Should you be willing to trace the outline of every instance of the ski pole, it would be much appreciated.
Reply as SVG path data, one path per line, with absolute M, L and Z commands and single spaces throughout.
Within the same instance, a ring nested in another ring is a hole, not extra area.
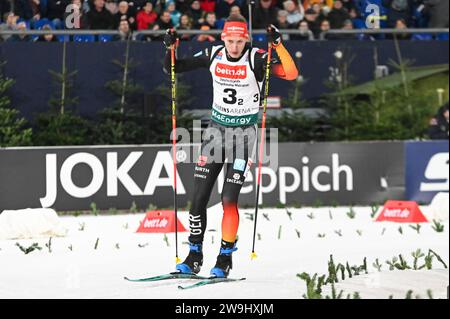
M 259 154 L 258 173 L 256 194 L 255 213 L 254 226 L 253 243 L 252 248 L 251 259 L 255 259 L 257 256 L 255 250 L 255 242 L 257 222 L 258 211 L 259 205 L 259 197 L 261 182 L 263 153 L 265 141 L 266 114 L 268 93 L 269 93 L 270 64 L 271 62 L 272 44 L 273 43 L 269 42 L 268 47 L 268 51 L 266 68 L 265 81 L 265 87 L 263 105 L 263 110 L 262 125 L 260 145 Z
M 173 200 L 174 202 L 175 224 L 175 238 L 176 260 L 176 265 L 181 261 L 178 255 L 178 216 L 177 193 L 177 159 L 176 157 L 177 153 L 176 149 L 177 145 L 176 138 L 177 140 L 176 129 L 176 89 L 175 66 L 175 44 L 171 45 L 171 73 L 172 111 L 172 134 L 173 148 L 172 152 L 174 173 L 174 180 L 173 184 L 174 194 Z M 178 45 L 178 38 L 175 43 Z
M 253 28 L 253 7 L 255 4 L 255 0 L 249 0 L 246 2 L 248 2 L 249 20 L 249 26 L 250 42 L 251 47 L 253 44 L 252 32 Z

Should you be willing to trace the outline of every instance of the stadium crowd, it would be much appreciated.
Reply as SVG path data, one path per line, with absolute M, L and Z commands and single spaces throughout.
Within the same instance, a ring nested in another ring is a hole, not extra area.
M 126 40 L 133 30 L 163 30 L 174 27 L 179 30 L 221 30 L 226 18 L 232 13 L 239 13 L 248 18 L 249 13 L 247 0 L 0 0 L 0 30 L 14 30 L 41 29 L 54 30 L 63 29 L 118 30 L 119 34 L 114 36 L 101 38 L 105 41 L 112 40 Z M 380 28 L 448 28 L 449 13 L 449 0 L 444 0 L 255 0 L 252 28 L 257 29 L 264 29 L 271 23 L 282 29 L 298 30 L 297 34 L 284 34 L 284 40 L 317 40 L 359 38 L 352 34 L 336 35 L 323 33 L 331 29 L 341 29 L 345 30 L 370 28 L 376 22 Z M 23 34 L 17 35 L 1 34 L 0 41 L 58 41 L 62 38 L 51 35 L 37 37 Z M 190 35 L 184 34 L 181 40 L 215 41 L 218 37 L 210 34 Z M 433 34 L 399 34 L 400 39 L 433 39 Z M 82 36 L 73 38 L 76 41 L 95 41 L 95 37 Z M 162 37 L 148 36 L 143 40 L 158 40 Z M 378 11 L 374 11 L 374 4 Z M 362 39 L 367 36 L 358 37 Z M 448 32 L 445 36 L 448 39 Z

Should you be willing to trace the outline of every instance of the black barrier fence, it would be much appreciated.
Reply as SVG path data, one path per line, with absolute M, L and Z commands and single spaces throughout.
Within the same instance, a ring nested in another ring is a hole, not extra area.
M 0 210 L 43 207 L 51 207 L 61 211 L 76 210 L 88 210 L 92 202 L 100 209 L 129 209 L 134 201 L 139 208 L 145 209 L 151 204 L 161 208 L 172 208 L 173 194 L 172 190 L 173 170 L 170 146 L 125 146 L 46 148 L 12 148 L 0 149 Z M 278 145 L 278 158 L 265 165 L 263 169 L 261 204 L 272 207 L 283 205 L 365 205 L 382 202 L 387 199 L 402 199 L 404 195 L 404 142 L 362 142 L 358 143 L 282 143 Z M 185 207 L 192 196 L 194 167 L 197 156 L 198 147 L 185 145 L 180 148 L 179 155 L 181 162 L 178 167 L 179 179 L 178 189 L 180 206 Z M 240 202 L 241 207 L 254 206 L 255 190 L 255 168 L 249 171 L 241 193 Z M 213 190 L 209 205 L 219 204 L 223 175 L 223 171 Z
M 3 75 L 16 81 L 8 93 L 11 97 L 11 105 L 20 110 L 25 119 L 32 120 L 37 113 L 49 110 L 49 100 L 59 94 L 61 85 L 49 71 L 61 73 L 64 55 L 65 59 L 64 67 L 68 73 L 78 71 L 71 79 L 70 98 L 78 98 L 78 103 L 72 106 L 80 115 L 95 118 L 101 109 L 113 106 L 117 96 L 105 87 L 106 83 L 113 80 L 122 81 L 124 72 L 114 61 L 124 63 L 127 50 L 127 42 L 92 43 L 37 43 L 5 42 L 0 44 L 0 62 L 7 62 L 3 67 Z M 397 72 L 391 63 L 398 56 L 395 43 L 391 40 L 379 41 L 300 41 L 292 40 L 286 42 L 286 46 L 298 65 L 301 76 L 299 82 L 282 80 L 275 77 L 270 82 L 270 97 L 280 97 L 279 106 L 287 106 L 286 99 L 295 92 L 297 85 L 302 84 L 299 92 L 303 98 L 310 101 L 312 106 L 327 93 L 331 92 L 329 83 L 337 69 L 337 53 L 341 52 L 344 61 L 348 61 L 348 73 L 354 85 L 374 80 L 375 75 L 380 68 L 385 75 Z M 162 64 L 164 59 L 165 50 L 162 42 L 129 42 L 129 57 L 133 62 L 133 67 L 129 69 L 128 77 L 133 83 L 142 87 L 142 92 L 135 97 L 136 106 L 144 114 L 169 111 L 169 107 L 161 97 L 158 87 L 168 90 L 170 86 L 168 75 L 163 72 Z M 414 61 L 414 66 L 424 66 L 448 63 L 449 50 L 448 41 L 399 41 L 399 47 L 403 60 Z M 179 83 L 187 86 L 192 100 L 186 108 L 207 110 L 211 108 L 212 94 L 210 73 L 205 69 L 185 73 L 179 77 Z M 180 43 L 178 57 L 190 57 L 211 44 L 191 41 Z M 255 46 L 265 48 L 267 44 L 260 42 L 254 42 Z
M 449 32 L 449 28 L 411 28 L 405 29 L 383 28 L 378 28 L 376 29 L 352 29 L 348 30 L 340 29 L 330 29 L 326 31 L 320 31 L 319 38 L 321 39 L 325 38 L 327 34 L 346 35 L 350 34 L 354 35 L 367 34 L 376 35 L 374 34 L 393 35 L 418 34 L 438 35 L 439 33 L 448 37 Z M 44 35 L 49 34 L 65 36 L 70 35 L 122 35 L 118 30 L 88 30 L 78 29 L 48 30 L 41 29 L 33 30 L 9 30 L 5 29 L 0 31 L 0 35 Z M 142 30 L 130 32 L 128 38 L 131 40 L 137 40 L 145 36 L 160 36 L 165 34 L 167 30 Z M 223 30 L 198 30 L 194 29 L 190 30 L 183 30 L 181 29 L 176 32 L 181 35 L 220 35 Z M 281 29 L 278 31 L 282 34 L 302 35 L 301 31 L 297 29 Z M 263 29 L 256 29 L 252 30 L 252 35 L 267 35 L 267 30 Z M 71 38 L 61 38 L 61 41 L 66 41 Z M 110 38 L 105 38 L 104 42 L 110 41 Z

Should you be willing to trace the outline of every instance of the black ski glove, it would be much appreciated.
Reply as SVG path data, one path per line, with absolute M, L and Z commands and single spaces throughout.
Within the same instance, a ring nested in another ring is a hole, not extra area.
M 176 31 L 173 29 L 167 29 L 165 36 L 163 41 L 166 48 L 170 50 L 171 46 L 176 44 L 178 39 L 178 35 Z
M 278 29 L 272 24 L 267 28 L 267 33 L 268 41 L 271 42 L 273 47 L 277 47 L 281 42 L 281 35 Z

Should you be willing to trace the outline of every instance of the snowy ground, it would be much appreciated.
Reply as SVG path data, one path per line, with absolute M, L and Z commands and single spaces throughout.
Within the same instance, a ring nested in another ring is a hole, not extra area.
M 253 224 L 246 213 L 252 214 L 254 210 L 241 210 L 238 250 L 234 255 L 234 268 L 230 277 L 247 277 L 245 282 L 220 284 L 182 291 L 177 289 L 178 284 L 187 282 L 179 280 L 151 283 L 131 283 L 123 280 L 123 276 L 136 277 L 163 274 L 174 270 L 175 255 L 174 234 L 168 234 L 169 246 L 165 243 L 163 234 L 135 234 L 144 214 L 105 216 L 60 217 L 69 231 L 67 237 L 52 239 L 51 254 L 45 246 L 49 239 L 0 241 L 0 298 L 169 298 L 173 299 L 192 298 L 301 298 L 306 291 L 306 283 L 295 276 L 300 272 L 327 274 L 328 260 L 332 253 L 336 263 L 360 265 L 367 256 L 369 274 L 353 278 L 340 283 L 337 287 L 348 293 L 359 292 L 363 298 L 387 298 L 391 295 L 403 299 L 409 289 L 416 290 L 414 294 L 426 298 L 426 290 L 431 288 L 434 297 L 446 298 L 446 290 L 449 283 L 448 270 L 434 258 L 433 271 L 400 271 L 390 272 L 385 261 L 402 254 L 412 266 L 411 253 L 419 248 L 426 253 L 431 248 L 449 265 L 449 222 L 444 222 L 445 230 L 439 233 L 432 229 L 432 224 L 423 224 L 419 234 L 407 224 L 402 224 L 403 235 L 399 230 L 399 224 L 372 222 L 370 207 L 355 207 L 356 216 L 353 220 L 347 216 L 348 208 L 315 208 L 289 209 L 292 214 L 292 221 L 284 209 L 261 209 L 258 221 L 258 232 L 261 237 L 256 246 L 258 259 L 250 261 Z M 214 206 L 209 211 L 208 229 L 204 246 L 205 262 L 201 274 L 208 275 L 219 249 L 221 206 Z M 38 242 L 43 249 L 26 255 L 15 245 L 18 241 L 23 247 Z M 180 258 L 184 258 L 187 252 L 187 233 L 182 233 L 179 237 Z M 372 265 L 376 258 L 383 264 L 382 273 L 378 272 Z M 179 219 L 187 226 L 187 213 L 182 212 Z M 98 247 L 94 249 L 98 237 Z

